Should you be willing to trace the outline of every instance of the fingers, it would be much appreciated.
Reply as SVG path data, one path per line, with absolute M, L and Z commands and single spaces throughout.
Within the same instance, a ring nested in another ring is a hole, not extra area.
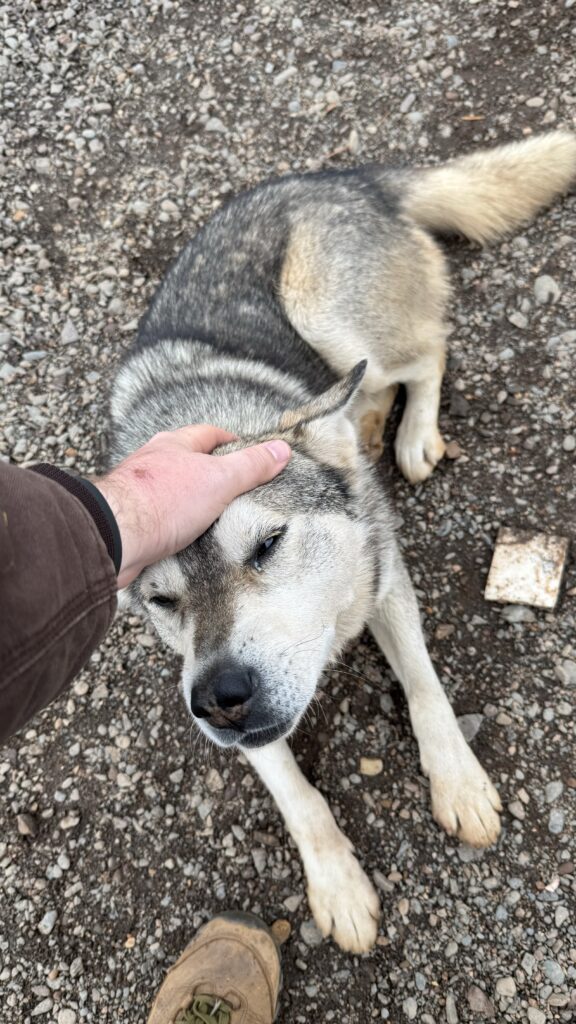
M 224 455 L 218 460 L 224 472 L 224 482 L 226 494 L 222 496 L 227 504 L 236 496 L 273 479 L 287 464 L 292 454 L 289 445 L 284 441 L 276 439 Z
M 204 424 L 183 427 L 160 436 L 165 437 L 170 436 L 174 442 L 184 443 L 192 452 L 208 454 L 212 452 L 214 448 L 236 439 L 236 435 L 216 426 Z

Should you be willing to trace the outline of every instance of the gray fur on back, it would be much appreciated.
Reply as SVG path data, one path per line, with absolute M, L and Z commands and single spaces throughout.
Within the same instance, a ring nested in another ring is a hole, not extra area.
M 380 243 L 400 233 L 397 191 L 378 167 L 283 178 L 263 185 L 229 202 L 187 245 L 166 274 L 142 320 L 135 346 L 122 366 L 113 391 L 111 457 L 117 461 L 158 432 L 191 423 L 210 422 L 251 438 L 275 429 L 282 412 L 325 390 L 336 380 L 333 370 L 297 333 L 286 316 L 279 297 L 280 272 L 292 228 L 311 216 L 346 235 L 348 244 L 357 244 L 359 261 L 367 240 L 376 235 Z

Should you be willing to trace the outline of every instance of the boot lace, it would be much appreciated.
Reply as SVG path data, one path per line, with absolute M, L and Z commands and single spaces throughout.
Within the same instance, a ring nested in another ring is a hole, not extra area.
M 175 1020 L 174 1024 L 231 1024 L 233 1010 L 226 1002 L 209 995 L 197 995 L 187 1009 L 180 1011 Z

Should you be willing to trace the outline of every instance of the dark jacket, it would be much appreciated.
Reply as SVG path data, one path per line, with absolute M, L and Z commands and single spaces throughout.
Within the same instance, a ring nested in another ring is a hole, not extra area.
M 117 584 L 109 517 L 102 515 L 103 500 L 94 499 L 95 488 L 49 467 L 36 467 L 32 472 L 0 461 L 0 743 L 18 729 L 59 694 L 80 670 L 105 634 L 115 613 Z

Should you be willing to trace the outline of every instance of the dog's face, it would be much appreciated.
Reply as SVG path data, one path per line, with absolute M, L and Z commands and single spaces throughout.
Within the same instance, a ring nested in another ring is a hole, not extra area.
M 276 480 L 236 499 L 205 534 L 186 550 L 145 570 L 131 587 L 131 597 L 144 608 L 162 638 L 184 658 L 183 685 L 185 700 L 201 729 L 220 746 L 259 747 L 291 732 L 310 703 L 324 667 L 363 626 L 373 591 L 376 560 L 357 493 L 358 459 L 355 431 L 341 408 L 335 415 L 333 409 L 312 422 L 289 424 L 295 449 L 290 465 Z

